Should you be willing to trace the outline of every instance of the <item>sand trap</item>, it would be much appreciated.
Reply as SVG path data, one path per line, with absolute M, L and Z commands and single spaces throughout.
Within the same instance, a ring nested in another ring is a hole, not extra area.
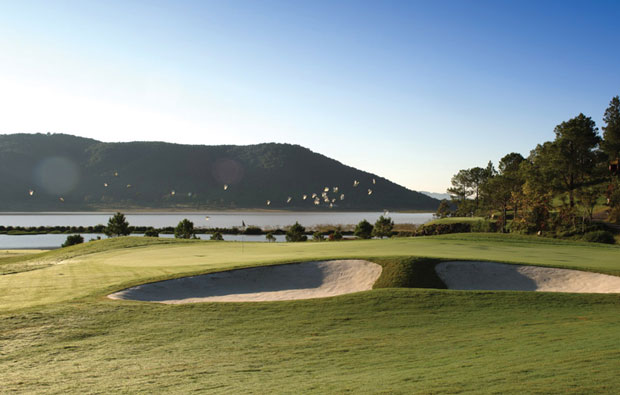
M 516 265 L 488 262 L 443 262 L 435 266 L 437 274 L 449 289 L 470 290 L 507 290 L 553 292 L 590 293 L 620 293 L 620 277 L 575 270 L 530 266 Z
M 361 260 L 335 260 L 333 261 L 310 262 L 250 268 L 175 279 L 137 286 L 109 295 L 108 298 L 147 301 L 174 304 L 204 302 L 244 302 L 289 300 L 319 298 L 370 290 L 382 271 L 381 265 Z

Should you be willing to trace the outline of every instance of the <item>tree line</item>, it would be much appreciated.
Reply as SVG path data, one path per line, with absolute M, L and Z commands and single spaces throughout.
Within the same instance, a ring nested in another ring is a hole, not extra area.
M 539 233 L 547 232 L 562 233 L 584 233 L 592 229 L 594 210 L 598 204 L 607 205 L 608 219 L 612 222 L 620 222 L 620 187 L 618 179 L 618 159 L 620 155 L 620 98 L 615 96 L 604 113 L 601 137 L 593 119 L 581 113 L 575 117 L 561 123 L 554 128 L 555 140 L 536 145 L 527 158 L 513 151 L 500 159 L 497 170 L 490 160 L 486 166 L 461 170 L 451 178 L 451 186 L 448 190 L 452 198 L 451 202 L 443 200 L 437 212 L 438 217 L 455 216 L 481 216 L 496 220 L 502 232 Z

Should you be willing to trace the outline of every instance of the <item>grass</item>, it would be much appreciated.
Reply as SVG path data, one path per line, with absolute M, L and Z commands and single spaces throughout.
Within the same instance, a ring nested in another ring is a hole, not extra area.
M 444 392 L 548 393 L 553 392 L 614 393 L 620 385 L 617 369 L 620 356 L 620 295 L 590 295 L 510 292 L 468 292 L 436 289 L 380 288 L 387 286 L 441 286 L 431 268 L 441 259 L 479 259 L 574 268 L 620 274 L 620 247 L 516 236 L 489 234 L 463 234 L 423 238 L 291 244 L 203 242 L 129 238 L 99 241 L 23 258 L 25 262 L 43 262 L 38 269 L 0 276 L 0 378 L 3 391 L 63 393 L 72 392 L 151 392 L 278 393 L 335 392 L 433 393 Z M 244 266 L 315 259 L 362 257 L 384 265 L 384 272 L 372 291 L 331 298 L 300 301 L 261 303 L 203 303 L 184 305 L 165 305 L 106 299 L 106 293 L 142 282 Z

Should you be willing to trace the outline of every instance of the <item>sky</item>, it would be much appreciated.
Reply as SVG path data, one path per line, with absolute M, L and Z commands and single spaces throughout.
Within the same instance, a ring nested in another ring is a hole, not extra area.
M 526 156 L 537 144 L 554 139 L 553 127 L 583 112 L 602 127 L 602 116 L 612 97 L 620 94 L 620 1 L 269 1 L 112 1 L 0 1 L 0 134 L 25 133 L 66 133 L 107 141 L 162 141 L 186 144 L 252 144 L 270 142 L 298 144 L 349 165 L 384 177 L 414 190 L 445 192 L 451 177 L 461 169 L 495 163 L 507 153 L 518 152 Z

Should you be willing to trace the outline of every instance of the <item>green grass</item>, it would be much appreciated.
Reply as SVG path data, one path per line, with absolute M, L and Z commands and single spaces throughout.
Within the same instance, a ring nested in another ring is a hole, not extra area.
M 614 393 L 620 385 L 617 369 L 620 356 L 620 295 L 591 295 L 509 292 L 469 292 L 434 289 L 378 288 L 389 286 L 442 287 L 431 268 L 441 259 L 478 259 L 573 268 L 620 274 L 620 247 L 498 234 L 463 234 L 421 238 L 292 244 L 206 242 L 129 238 L 99 241 L 22 258 L 26 262 L 41 262 L 35 269 L 0 276 L 0 392 L 128 392 L 303 393 L 312 392 L 411 393 L 466 392 L 525 393 Z M 166 305 L 106 299 L 106 293 L 143 282 L 238 267 L 305 260 L 349 257 L 370 259 L 384 266 L 384 272 L 372 291 L 331 298 L 300 301 L 261 303 L 203 303 L 184 305 Z

